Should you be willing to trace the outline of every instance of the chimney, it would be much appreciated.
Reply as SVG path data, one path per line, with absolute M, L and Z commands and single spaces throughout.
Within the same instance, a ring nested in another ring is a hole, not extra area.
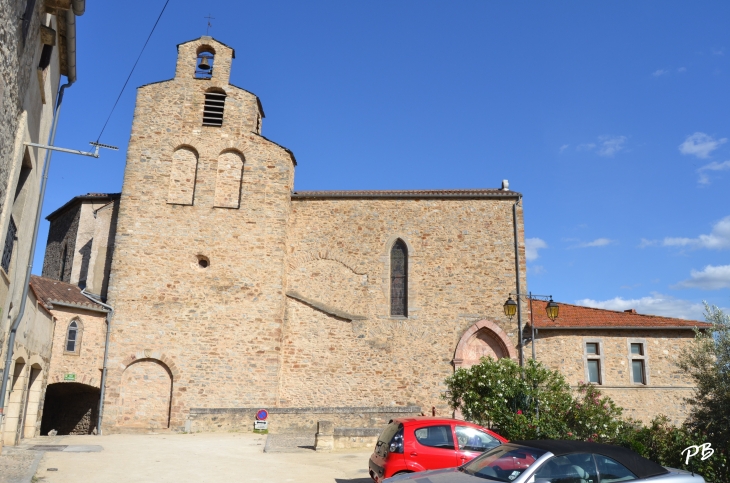
M 505 179 L 505 180 L 502 181 L 502 185 L 501 190 L 509 191 L 509 181 Z
M 629 309 L 623 311 L 626 313 L 636 314 L 637 313 L 635 309 L 631 308 L 633 309 Z

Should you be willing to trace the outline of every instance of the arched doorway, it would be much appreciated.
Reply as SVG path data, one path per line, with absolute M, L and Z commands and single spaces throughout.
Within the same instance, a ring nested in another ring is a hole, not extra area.
M 92 434 L 97 424 L 100 390 L 96 387 L 74 382 L 61 382 L 47 385 L 41 428 L 41 435 L 47 435 L 49 431 L 55 429 L 59 435 L 80 434 Z
M 42 368 L 37 364 L 33 364 L 30 369 L 28 381 L 28 392 L 26 397 L 25 414 L 23 425 L 22 438 L 32 438 L 36 436 L 36 431 L 38 428 L 38 415 L 40 403 L 42 387 Z
M 453 361 L 455 369 L 462 368 L 467 368 L 479 363 L 481 357 L 491 357 L 495 359 L 499 359 L 505 357 L 516 358 L 517 354 L 506 334 L 499 326 L 492 322 L 482 320 L 469 327 L 462 336 L 457 346 Z
M 169 428 L 172 387 L 172 375 L 169 368 L 159 360 L 153 359 L 141 359 L 128 366 L 124 371 L 122 375 L 120 398 L 121 417 L 118 423 L 119 426 L 131 428 L 156 429 Z
M 20 438 L 22 427 L 23 426 L 22 419 L 23 413 L 20 409 L 25 407 L 26 383 L 26 364 L 24 358 L 18 358 L 15 362 L 10 382 L 10 392 L 7 401 L 7 408 L 3 438 L 3 443 L 9 446 L 16 445 Z

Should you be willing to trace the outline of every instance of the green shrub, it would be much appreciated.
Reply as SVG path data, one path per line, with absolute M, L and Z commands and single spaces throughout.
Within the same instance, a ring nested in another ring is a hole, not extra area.
M 622 409 L 594 385 L 581 383 L 574 394 L 560 372 L 551 370 L 538 362 L 529 360 L 522 370 L 516 362 L 507 358 L 499 359 L 483 358 L 480 363 L 467 369 L 459 369 L 446 380 L 448 391 L 446 398 L 452 409 L 459 410 L 465 419 L 495 430 L 510 440 L 537 439 L 570 439 L 622 445 L 664 466 L 695 471 L 709 482 L 724 483 L 730 482 L 728 467 L 728 446 L 710 440 L 708 434 L 695 427 L 692 419 L 682 427 L 673 426 L 666 416 L 658 416 L 647 426 L 637 421 L 621 418 Z M 710 441 L 715 453 L 703 462 L 699 454 L 691 459 L 687 466 L 682 451 L 689 446 L 698 446 Z

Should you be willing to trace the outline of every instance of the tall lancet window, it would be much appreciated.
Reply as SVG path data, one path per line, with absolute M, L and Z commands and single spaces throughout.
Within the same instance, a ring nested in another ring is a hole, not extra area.
M 74 320 L 69 324 L 67 332 L 66 345 L 65 352 L 78 352 L 78 344 L 79 340 L 78 336 L 79 328 L 77 321 Z
M 390 266 L 391 274 L 391 316 L 408 316 L 408 299 L 407 295 L 408 291 L 408 253 L 407 246 L 402 240 L 398 239 L 392 247 L 390 256 L 391 260 Z

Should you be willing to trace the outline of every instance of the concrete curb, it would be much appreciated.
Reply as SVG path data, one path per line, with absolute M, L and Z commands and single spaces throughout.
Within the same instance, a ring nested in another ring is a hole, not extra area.
M 37 471 L 40 463 L 42 459 L 46 452 L 38 452 L 33 461 L 27 473 L 19 483 L 32 483 L 33 478 Z

